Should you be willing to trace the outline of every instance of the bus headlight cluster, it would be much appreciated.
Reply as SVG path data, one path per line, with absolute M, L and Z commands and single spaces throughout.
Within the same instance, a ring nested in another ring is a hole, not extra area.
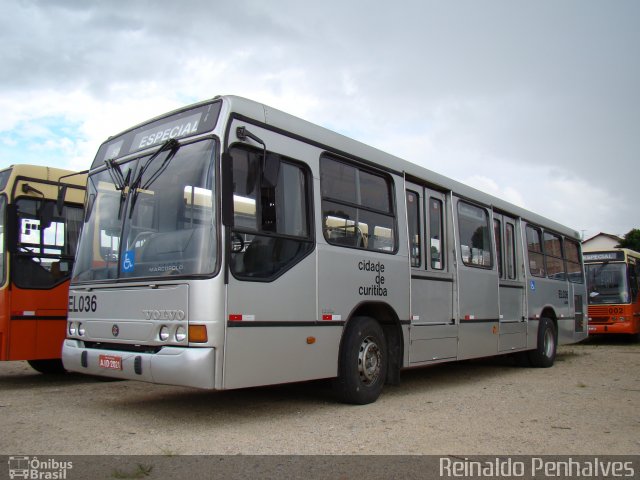
M 187 329 L 183 326 L 178 326 L 175 330 L 173 335 L 173 339 L 177 342 L 183 342 L 187 337 Z M 159 331 L 159 337 L 160 341 L 165 342 L 171 339 L 171 330 L 169 326 L 163 325 Z
M 84 336 L 86 332 L 84 325 L 80 322 L 76 322 L 74 321 L 69 323 L 68 330 L 68 334 L 71 336 Z

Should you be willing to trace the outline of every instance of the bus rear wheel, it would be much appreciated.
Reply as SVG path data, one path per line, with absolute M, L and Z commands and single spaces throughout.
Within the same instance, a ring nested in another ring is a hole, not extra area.
M 61 359 L 48 359 L 46 360 L 29 360 L 28 362 L 31 367 L 37 371 L 43 374 L 59 374 L 66 373 Z
M 370 317 L 355 317 L 349 323 L 341 348 L 339 362 L 339 374 L 334 387 L 339 400 L 347 403 L 364 405 L 375 402 L 379 396 L 384 385 L 388 366 L 388 355 L 384 333 L 380 325 Z
M 537 348 L 528 352 L 527 351 L 529 363 L 532 367 L 547 368 L 553 366 L 555 359 L 557 347 L 557 332 L 554 324 L 551 319 L 543 317 L 539 322 Z

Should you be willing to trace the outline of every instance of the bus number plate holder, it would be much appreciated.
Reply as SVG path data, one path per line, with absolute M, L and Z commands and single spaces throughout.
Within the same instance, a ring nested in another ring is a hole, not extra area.
M 122 370 L 122 357 L 118 356 L 108 355 L 99 355 L 99 367 L 101 368 L 115 370 Z

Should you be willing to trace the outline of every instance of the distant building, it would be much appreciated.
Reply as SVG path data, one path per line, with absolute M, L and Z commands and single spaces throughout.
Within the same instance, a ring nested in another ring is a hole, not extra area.
M 583 241 L 582 246 L 583 251 L 595 251 L 608 250 L 614 248 L 622 242 L 624 239 L 615 235 L 602 232 L 590 238 Z

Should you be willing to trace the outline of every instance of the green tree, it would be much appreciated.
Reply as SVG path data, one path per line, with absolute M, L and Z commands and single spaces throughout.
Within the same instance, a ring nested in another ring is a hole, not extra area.
M 636 229 L 634 228 L 627 233 L 624 237 L 622 241 L 617 247 L 622 248 L 626 248 L 634 250 L 640 252 L 640 229 Z

